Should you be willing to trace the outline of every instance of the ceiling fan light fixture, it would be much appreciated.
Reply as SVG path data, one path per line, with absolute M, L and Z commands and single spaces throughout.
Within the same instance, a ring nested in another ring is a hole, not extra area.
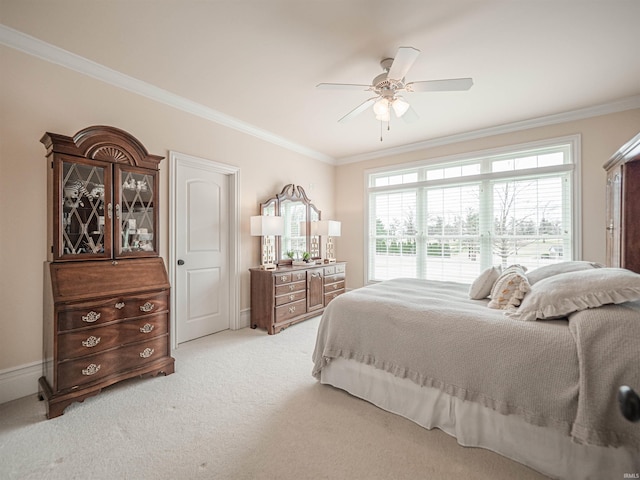
M 401 96 L 397 96 L 392 102 L 392 106 L 395 113 L 398 118 L 402 117 L 407 111 L 411 105 Z
M 362 90 L 373 92 L 374 96 L 363 102 L 337 121 L 342 123 L 348 121 L 372 107 L 376 120 L 381 121 L 381 142 L 382 140 L 382 125 L 387 122 L 387 130 L 390 130 L 391 107 L 397 119 L 401 117 L 405 123 L 411 123 L 417 121 L 419 116 L 403 96 L 396 93 L 405 92 L 426 92 L 459 91 L 469 90 L 473 84 L 473 78 L 455 78 L 406 82 L 406 75 L 416 60 L 421 50 L 411 47 L 399 47 L 394 58 L 384 58 L 380 63 L 384 73 L 378 74 L 369 85 L 357 84 L 329 83 L 319 83 L 316 87 L 333 89 L 338 88 Z
M 374 103 L 373 108 L 374 113 L 378 116 L 387 115 L 388 117 L 389 107 L 389 100 L 386 98 L 382 97 Z

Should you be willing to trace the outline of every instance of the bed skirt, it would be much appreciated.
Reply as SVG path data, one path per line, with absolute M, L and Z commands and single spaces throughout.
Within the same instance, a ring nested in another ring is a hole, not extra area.
M 533 425 L 514 415 L 503 415 L 476 403 L 462 400 L 431 387 L 422 387 L 407 379 L 398 377 L 369 365 L 352 360 L 335 357 L 321 372 L 321 382 L 344 390 L 385 410 L 402 416 L 428 429 L 438 428 L 455 438 L 460 445 L 487 449 L 518 462 L 554 479 L 588 480 L 600 480 L 604 478 L 625 478 L 624 474 L 640 474 L 640 458 L 637 453 L 625 448 L 614 448 L 580 444 L 554 430 Z

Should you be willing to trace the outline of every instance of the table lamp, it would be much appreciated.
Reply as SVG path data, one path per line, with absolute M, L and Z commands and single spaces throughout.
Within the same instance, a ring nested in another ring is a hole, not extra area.
M 251 216 L 251 236 L 263 236 L 262 249 L 261 269 L 268 270 L 275 270 L 277 267 L 275 263 L 275 236 L 279 236 L 283 234 L 284 226 L 284 221 L 283 217 L 277 216 L 260 216 Z
M 325 254 L 325 263 L 335 263 L 336 261 L 333 241 L 333 237 L 337 237 L 341 235 L 341 222 L 330 220 L 321 220 L 316 222 L 317 234 L 323 238 L 325 246 L 324 252 Z

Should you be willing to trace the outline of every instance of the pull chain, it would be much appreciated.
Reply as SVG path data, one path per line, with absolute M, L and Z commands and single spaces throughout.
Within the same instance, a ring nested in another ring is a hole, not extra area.
M 382 143 L 383 139 L 383 121 L 380 121 L 380 140 Z M 390 121 L 388 121 L 387 124 L 387 131 L 390 131 Z

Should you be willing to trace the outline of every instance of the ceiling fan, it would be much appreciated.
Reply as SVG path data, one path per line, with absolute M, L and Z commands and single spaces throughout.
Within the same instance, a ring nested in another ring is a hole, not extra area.
M 412 122 L 419 118 L 415 111 L 400 93 L 405 92 L 461 91 L 469 90 L 473 84 L 472 78 L 464 78 L 418 81 L 405 83 L 405 76 L 419 55 L 421 50 L 411 47 L 400 47 L 397 52 L 395 58 L 385 58 L 379 63 L 385 72 L 375 77 L 370 85 L 358 84 L 324 83 L 317 84 L 317 88 L 328 89 L 346 89 L 372 91 L 377 95 L 368 99 L 339 119 L 339 122 L 348 122 L 372 105 L 377 120 L 389 123 L 392 109 L 396 116 L 402 118 L 407 122 Z

